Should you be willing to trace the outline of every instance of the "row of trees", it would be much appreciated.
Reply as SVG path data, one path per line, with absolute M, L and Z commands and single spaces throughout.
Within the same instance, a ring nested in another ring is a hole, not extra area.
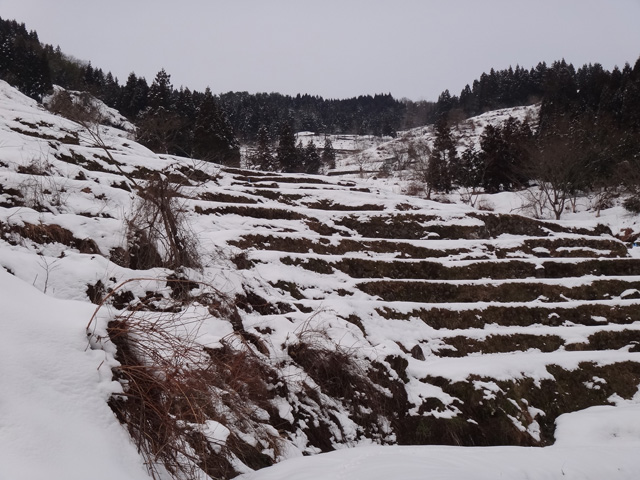
M 188 156 L 230 165 L 238 165 L 240 160 L 239 145 L 228 117 L 217 98 L 207 89 L 204 93 L 182 89 L 176 90 L 172 85 L 168 74 L 162 69 L 149 86 L 145 80 L 132 73 L 128 78 L 126 84 L 121 86 L 113 75 L 64 55 L 59 48 L 41 44 L 35 31 L 27 31 L 25 25 L 13 21 L 0 19 L 0 77 L 35 99 L 42 100 L 43 96 L 51 92 L 54 83 L 66 89 L 89 92 L 133 121 L 137 128 L 138 141 L 156 152 Z
M 248 162 L 253 166 L 261 170 L 270 171 L 281 171 L 291 173 L 301 173 L 318 174 L 322 168 L 335 168 L 336 154 L 329 136 L 325 137 L 324 148 L 318 149 L 313 141 L 309 141 L 306 146 L 300 141 L 296 144 L 295 135 L 290 122 L 284 122 L 281 127 L 275 147 L 267 126 L 263 126 L 259 129 L 255 146 L 247 156 Z
M 131 73 L 123 85 L 111 74 L 67 56 L 58 48 L 41 44 L 36 32 L 27 30 L 24 24 L 0 18 L 0 77 L 18 88 L 24 93 L 39 100 L 51 91 L 54 84 L 69 90 L 86 91 L 119 111 L 137 126 L 138 141 L 157 152 L 197 157 L 230 165 L 237 165 L 240 159 L 239 140 L 250 143 L 258 140 L 258 131 L 264 127 L 273 138 L 279 135 L 283 124 L 287 123 L 292 130 L 334 133 L 351 133 L 393 136 L 402 125 L 406 104 L 396 100 L 390 95 L 369 95 L 343 100 L 326 100 L 319 96 L 299 95 L 293 97 L 275 93 L 267 94 L 229 93 L 216 96 L 208 89 L 204 92 L 193 91 L 184 87 L 177 89 L 172 86 L 169 73 L 161 70 L 150 85 L 144 78 Z M 303 166 L 283 167 L 290 170 L 314 171 L 316 162 L 309 147 L 307 154 L 313 159 L 303 161 Z
M 272 136 L 278 135 L 280 126 L 283 122 L 289 122 L 294 131 L 306 131 L 330 134 L 354 134 L 384 136 L 395 136 L 397 131 L 403 126 L 403 120 L 406 107 L 404 103 L 395 99 L 389 94 L 365 95 L 348 99 L 325 99 L 319 96 L 305 95 L 290 96 L 277 93 L 264 93 L 250 94 L 246 92 L 229 92 L 219 96 L 221 102 L 228 113 L 234 129 L 243 141 L 250 142 L 256 140 L 259 129 L 264 126 Z
M 435 192 L 448 193 L 457 188 L 465 188 L 490 193 L 521 188 L 531 180 L 526 170 L 530 164 L 535 146 L 535 137 L 529 124 L 511 117 L 501 126 L 487 125 L 479 141 L 479 148 L 461 148 L 453 132 L 453 128 L 444 114 L 434 125 L 435 136 L 432 148 L 414 141 L 408 148 L 409 163 L 413 165 L 418 180 L 424 183 L 428 199 Z
M 167 73 L 162 69 L 150 85 L 132 72 L 123 86 L 113 75 L 64 55 L 59 48 L 41 44 L 36 33 L 13 21 L 0 19 L 0 76 L 30 96 L 39 99 L 56 84 L 71 90 L 88 91 L 136 123 L 139 140 L 154 151 L 196 157 L 236 166 L 240 158 L 239 141 L 256 145 L 259 152 L 270 138 L 282 138 L 284 129 L 322 133 L 350 133 L 394 136 L 397 130 L 438 122 L 438 144 L 431 164 L 430 189 L 445 190 L 456 184 L 479 184 L 489 191 L 512 188 L 530 179 L 531 175 L 522 173 L 525 169 L 505 166 L 505 162 L 489 160 L 494 157 L 518 157 L 520 163 L 532 161 L 529 152 L 551 144 L 570 143 L 572 151 L 580 150 L 590 177 L 598 176 L 603 181 L 615 174 L 621 162 L 636 162 L 640 132 L 640 58 L 635 65 L 607 71 L 599 64 L 589 64 L 578 69 L 564 61 L 538 65 L 529 70 L 519 67 L 485 73 L 455 96 L 444 90 L 436 102 L 398 101 L 389 94 L 334 100 L 309 95 L 251 94 L 244 92 L 215 95 L 208 89 L 202 92 L 174 88 Z M 512 124 L 496 129 L 488 128 L 481 152 L 466 152 L 457 158 L 444 135 L 445 125 L 488 110 L 538 102 L 542 103 L 535 141 L 536 147 L 531 147 L 531 128 Z M 265 168 L 292 171 L 318 171 L 312 149 L 296 145 L 297 161 L 292 153 L 275 162 L 256 161 Z
M 427 123 L 433 123 L 443 114 L 458 119 L 469 117 L 493 110 L 542 102 L 549 106 L 553 104 L 565 105 L 570 104 L 581 109 L 604 109 L 611 112 L 620 111 L 625 97 L 632 93 L 625 91 L 629 83 L 629 79 L 639 67 L 637 61 L 633 68 L 627 63 L 621 70 L 617 67 L 610 71 L 605 70 L 600 64 L 587 64 L 577 69 L 571 64 L 563 60 L 554 62 L 549 67 L 544 61 L 528 70 L 519 66 L 498 71 L 491 69 L 489 73 L 482 73 L 480 77 L 464 87 L 458 96 L 451 94 L 448 89 L 441 93 L 433 108 L 425 110 L 427 117 Z
M 550 209 L 556 218 L 581 195 L 589 195 L 596 199 L 596 205 L 599 209 L 622 190 L 632 194 L 627 205 L 640 211 L 640 85 L 640 58 L 632 68 L 628 63 L 621 69 L 606 70 L 599 64 L 590 64 L 577 69 L 564 61 L 554 62 L 549 68 L 543 63 L 529 71 L 519 68 L 484 74 L 470 87 L 466 86 L 459 97 L 452 97 L 447 90 L 439 98 L 435 111 L 440 116 L 435 126 L 436 138 L 428 160 L 417 161 L 420 178 L 424 181 L 428 196 L 433 191 L 446 192 L 458 187 L 494 192 L 521 189 L 535 184 L 538 198 L 532 199 L 539 209 Z M 458 148 L 451 131 L 451 125 L 463 118 L 490 109 L 526 104 L 534 100 L 541 101 L 539 121 L 535 126 L 511 118 L 499 126 L 487 126 L 476 150 Z M 421 152 L 415 148 L 411 152 Z
M 447 192 L 459 187 L 492 193 L 500 191 L 519 190 L 534 186 L 530 198 L 534 212 L 542 216 L 542 210 L 549 210 L 557 220 L 566 208 L 574 208 L 577 197 L 587 195 L 593 198 L 597 209 L 606 206 L 612 197 L 623 192 L 631 194 L 626 205 L 631 209 L 640 210 L 640 87 L 640 60 L 634 68 L 627 67 L 618 74 L 610 74 L 597 68 L 581 69 L 582 74 L 590 72 L 591 80 L 582 80 L 582 85 L 594 85 L 599 77 L 599 90 L 577 88 L 570 66 L 565 64 L 557 71 L 556 95 L 548 95 L 542 100 L 539 124 L 532 126 L 511 117 L 499 126 L 488 125 L 482 134 L 478 148 L 460 149 L 455 140 L 447 114 L 443 114 L 435 126 L 435 140 L 425 169 L 420 172 L 429 196 L 432 191 Z
M 0 19 L 0 77 L 27 95 L 39 99 L 52 88 L 52 82 L 47 54 L 41 46 L 36 31 L 28 32 L 23 24 L 19 24 L 14 21 L 8 21 Z

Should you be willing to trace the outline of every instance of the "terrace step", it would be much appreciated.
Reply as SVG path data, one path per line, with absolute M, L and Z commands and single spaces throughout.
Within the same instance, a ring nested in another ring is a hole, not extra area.
M 385 301 L 394 301 L 428 303 L 460 303 L 493 302 L 507 303 L 518 302 L 550 302 L 603 300 L 623 296 L 629 292 L 640 291 L 640 277 L 632 276 L 628 277 L 583 277 L 533 281 L 534 280 L 472 281 L 457 282 L 451 281 L 415 281 L 387 280 L 363 282 L 356 284 L 357 288 L 370 295 L 376 296 Z
M 629 324 L 640 321 L 640 300 L 631 301 L 569 302 L 562 304 L 488 304 L 468 305 L 463 308 L 446 308 L 440 305 L 430 307 L 417 305 L 414 309 L 399 308 L 390 303 L 378 306 L 377 313 L 386 319 L 405 320 L 416 318 L 421 320 L 431 327 L 437 329 L 459 329 L 482 328 L 489 324 L 503 326 L 517 326 L 524 327 L 532 325 L 557 326 L 570 324 L 592 326 L 611 324 Z
M 474 280 L 483 278 L 498 279 L 550 278 L 578 277 L 586 275 L 601 276 L 624 275 L 640 275 L 640 259 L 633 258 L 593 259 L 557 259 L 540 261 L 536 259 L 513 259 L 465 261 L 399 260 L 370 259 L 354 257 L 337 258 L 304 255 L 295 257 L 287 256 L 281 259 L 282 263 L 301 267 L 307 270 L 319 273 L 331 273 L 337 269 L 353 278 L 364 279 L 383 279 L 464 280 Z
M 318 235 L 280 234 L 262 232 L 251 234 L 245 234 L 229 243 L 244 250 L 250 249 L 296 253 L 311 253 L 321 255 L 344 255 L 365 252 L 372 254 L 386 254 L 393 258 L 411 258 L 416 259 L 439 258 L 448 258 L 453 260 L 523 258 L 623 258 L 629 256 L 625 244 L 618 240 L 609 238 L 574 235 L 558 237 L 522 237 L 476 240 L 415 240 L 364 238 Z

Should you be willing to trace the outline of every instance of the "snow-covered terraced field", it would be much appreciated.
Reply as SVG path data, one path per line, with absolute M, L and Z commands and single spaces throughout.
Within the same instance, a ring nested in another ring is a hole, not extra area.
M 458 478 L 480 469 L 477 478 L 493 478 L 505 472 L 519 478 L 637 478 L 640 468 L 637 457 L 640 371 L 640 259 L 606 228 L 536 220 L 403 196 L 377 186 L 334 177 L 270 174 L 220 167 L 195 160 L 154 154 L 132 140 L 129 133 L 105 126 L 98 131 L 107 149 L 100 148 L 82 126 L 55 116 L 0 81 L 0 291 L 4 334 L 0 339 L 0 478 L 79 478 L 146 478 L 143 463 L 133 444 L 122 444 L 127 432 L 109 412 L 107 400 L 127 395 L 122 339 L 113 338 L 114 325 L 133 312 L 175 325 L 175 333 L 224 366 L 217 377 L 233 376 L 227 383 L 211 385 L 213 401 L 202 425 L 178 408 L 172 415 L 211 442 L 211 456 L 224 460 L 199 465 L 210 477 L 295 478 L 294 462 L 256 473 L 249 472 L 287 458 L 364 445 L 414 445 L 410 447 L 369 447 L 332 454 L 324 465 L 358 479 L 384 459 L 386 468 L 417 459 L 404 478 Z M 181 186 L 172 198 L 185 228 L 182 240 L 195 248 L 200 264 L 187 269 L 148 260 L 150 247 L 133 235 L 146 185 L 156 177 Z M 494 446 L 491 450 L 461 449 L 453 446 Z M 115 401 L 115 411 L 126 412 L 126 403 Z M 231 403 L 246 405 L 241 417 Z

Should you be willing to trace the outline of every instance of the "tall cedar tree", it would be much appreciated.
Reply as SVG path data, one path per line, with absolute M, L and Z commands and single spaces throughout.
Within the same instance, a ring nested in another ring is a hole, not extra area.
M 484 173 L 483 163 L 480 155 L 474 148 L 466 148 L 460 156 L 460 165 L 457 176 L 455 180 L 461 187 L 473 189 L 481 187 L 482 185 Z
M 480 139 L 481 150 L 480 155 L 484 166 L 483 187 L 488 193 L 495 193 L 502 190 L 508 191 L 526 184 L 528 179 L 525 167 L 529 162 L 532 138 L 532 133 L 527 123 L 522 123 L 510 116 L 502 126 L 488 125 Z
M 208 87 L 198 108 L 193 134 L 193 156 L 200 159 L 217 162 L 229 166 L 239 166 L 240 158 L 240 152 L 231 128 Z
M 163 68 L 157 73 L 148 93 L 148 102 L 150 107 L 155 110 L 162 108 L 169 111 L 172 107 L 172 101 L 173 87 L 171 83 L 170 76 Z
M 281 127 L 278 139 L 278 144 L 276 152 L 276 159 L 279 165 L 281 171 L 290 173 L 298 171 L 299 167 L 299 154 L 295 142 L 295 137 L 292 128 L 288 122 L 284 122 Z
M 254 156 L 254 163 L 260 170 L 271 171 L 275 171 L 279 168 L 272 150 L 272 144 L 269 132 L 266 126 L 262 125 L 258 131 L 256 149 Z
M 332 141 L 329 136 L 326 136 L 325 139 L 321 157 L 321 162 L 329 169 L 336 169 L 336 153 L 333 147 Z
M 320 170 L 321 166 L 321 158 L 315 145 L 310 139 L 305 148 L 304 147 L 303 168 L 305 173 L 310 174 L 318 174 Z
M 449 192 L 452 187 L 453 179 L 457 173 L 459 166 L 459 161 L 456 149 L 456 144 L 452 137 L 450 128 L 445 115 L 442 115 L 439 119 L 435 126 L 435 138 L 432 153 L 428 164 L 427 177 L 427 196 L 429 197 L 432 191 Z
M 173 109 L 173 88 L 170 81 L 170 75 L 162 68 L 156 76 L 148 92 L 148 107 L 139 114 L 136 120 L 137 128 L 137 140 L 155 152 L 171 154 L 185 154 L 176 148 L 176 140 L 180 131 L 184 126 L 183 120 Z

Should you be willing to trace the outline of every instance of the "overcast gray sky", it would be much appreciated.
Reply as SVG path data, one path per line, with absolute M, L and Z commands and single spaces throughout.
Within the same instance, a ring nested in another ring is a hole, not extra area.
M 175 87 L 184 86 L 201 91 L 208 86 L 216 93 L 231 91 L 307 93 L 330 98 L 344 98 L 363 94 L 390 93 L 397 98 L 434 100 L 447 87 L 454 95 L 486 71 L 518 65 L 529 68 L 541 61 L 551 62 L 563 58 L 577 66 L 598 62 L 608 69 L 628 63 L 634 64 L 640 55 L 640 0 L 236 0 L 0 0 L 0 17 L 26 23 L 28 29 L 37 31 L 42 42 L 60 46 L 66 53 L 115 74 L 123 84 L 131 70 L 151 82 L 160 68 L 166 68 Z

